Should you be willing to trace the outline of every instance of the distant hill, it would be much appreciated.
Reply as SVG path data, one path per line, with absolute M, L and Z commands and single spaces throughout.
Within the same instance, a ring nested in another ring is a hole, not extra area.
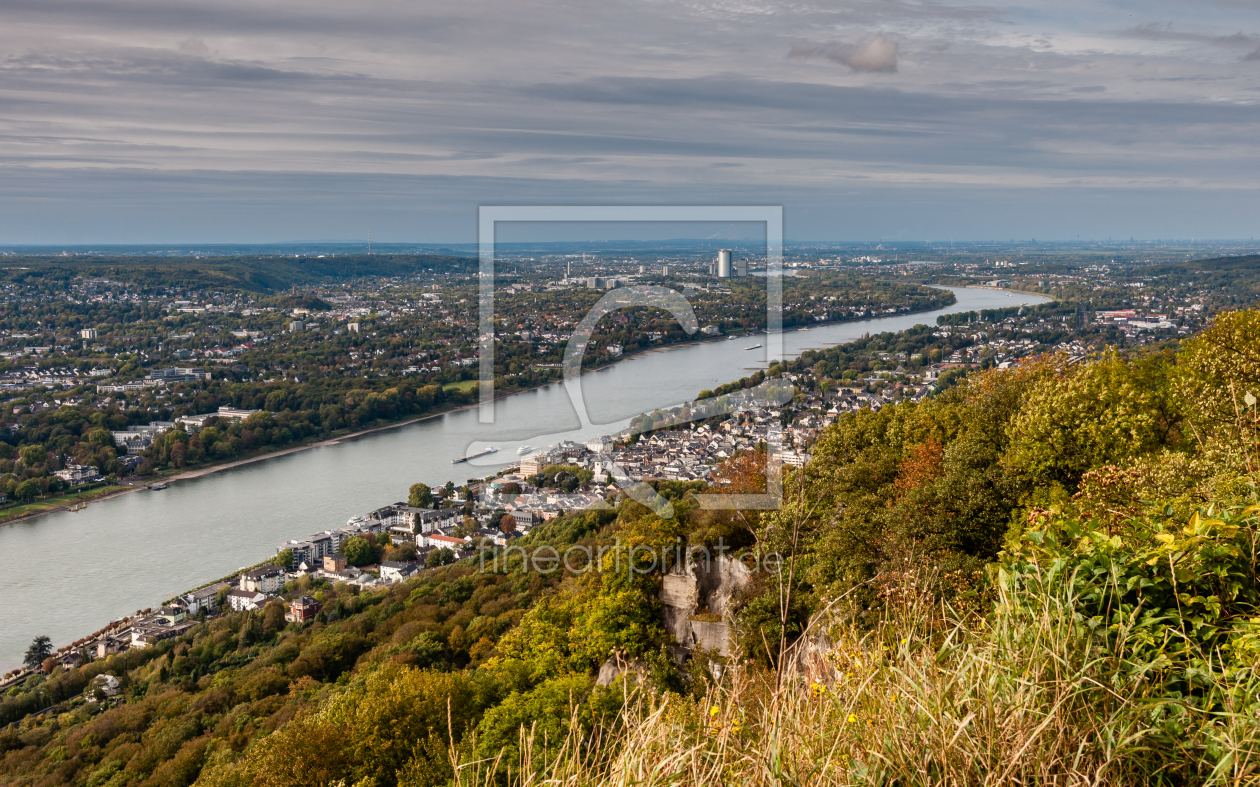
M 1260 255 L 1249 255 L 1245 256 L 1235 256 L 1191 261 L 1174 265 L 1164 265 L 1158 266 L 1153 270 L 1199 270 L 1207 272 L 1251 272 L 1260 273 Z
M 477 259 L 442 255 L 361 255 L 321 257 L 288 257 L 274 256 L 202 258 L 181 257 L 163 258 L 121 256 L 114 258 L 85 258 L 10 257 L 0 260 L 0 280 L 19 281 L 42 279 L 52 283 L 83 277 L 97 277 L 136 283 L 145 287 L 179 286 L 188 288 L 233 289 L 266 294 L 293 287 L 367 277 L 406 277 L 434 271 L 470 272 L 477 268 Z

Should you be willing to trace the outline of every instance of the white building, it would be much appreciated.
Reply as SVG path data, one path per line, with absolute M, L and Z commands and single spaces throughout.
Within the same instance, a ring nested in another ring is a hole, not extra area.
M 416 536 L 416 542 L 419 547 L 431 547 L 446 548 L 454 550 L 462 549 L 467 542 L 466 539 L 453 536 L 444 535 L 440 533 L 436 533 L 421 534 Z
M 270 597 L 263 593 L 237 589 L 229 592 L 227 596 L 228 603 L 232 610 L 237 612 L 249 610 L 254 610 L 262 608 Z
M 279 591 L 284 582 L 284 570 L 280 567 L 273 564 L 256 568 L 241 574 L 239 580 L 239 589 L 259 593 L 275 593 Z
M 53 475 L 64 480 L 71 486 L 76 486 L 95 482 L 102 478 L 98 468 L 95 467 L 70 464 L 64 469 L 54 472 Z

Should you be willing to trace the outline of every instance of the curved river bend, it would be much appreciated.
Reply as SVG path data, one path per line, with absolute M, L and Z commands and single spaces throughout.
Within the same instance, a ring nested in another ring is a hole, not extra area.
M 58 648 L 122 616 L 271 556 L 281 542 L 345 524 L 347 518 L 404 498 L 409 485 L 419 480 L 434 484 L 483 477 L 515 460 L 518 445 L 546 446 L 549 440 L 537 437 L 578 429 L 580 422 L 562 385 L 557 384 L 498 400 L 493 424 L 481 424 L 474 408 L 171 484 L 166 491 L 143 491 L 92 504 L 80 512 L 60 512 L 0 528 L 0 600 L 0 672 L 14 667 L 33 637 L 47 633 Z M 618 431 L 635 415 L 691 400 L 699 391 L 737 379 L 766 366 L 765 351 L 745 349 L 764 339 L 753 337 L 667 349 L 634 357 L 582 377 L 583 396 L 595 427 L 565 436 L 583 439 Z M 807 349 L 829 347 L 872 333 L 904 330 L 918 324 L 934 324 L 937 315 L 1044 302 L 1047 298 L 995 290 L 953 287 L 959 302 L 943 310 L 816 327 L 784 333 L 784 352 L 790 357 Z M 451 464 L 475 443 L 497 445 L 501 451 L 470 464 Z

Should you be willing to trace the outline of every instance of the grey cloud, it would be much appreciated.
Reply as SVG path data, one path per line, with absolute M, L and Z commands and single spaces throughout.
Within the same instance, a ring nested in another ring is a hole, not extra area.
M 1242 58 L 1245 62 L 1260 61 L 1260 48 L 1257 49 L 1246 55 Z
M 180 45 L 179 52 L 155 50 L 124 50 L 77 58 L 39 54 L 0 59 L 0 77 L 13 78 L 20 76 L 46 78 L 54 73 L 59 80 L 92 82 L 111 81 L 134 81 L 203 87 L 218 82 L 363 81 L 367 75 L 345 72 L 279 67 L 280 64 L 205 57 L 199 52 L 186 53 L 197 48 Z M 287 65 L 295 65 L 304 61 L 292 61 Z
M 733 157 L 830 163 L 848 162 L 857 167 L 912 169 L 919 167 L 998 167 L 1029 171 L 1143 177 L 1151 175 L 1150 160 L 1139 152 L 1147 144 L 1198 136 L 1201 144 L 1238 148 L 1235 154 L 1252 161 L 1258 156 L 1238 130 L 1260 122 L 1260 107 L 1223 104 L 1199 106 L 1187 103 L 1121 101 L 970 98 L 878 89 L 783 82 L 749 82 L 733 78 L 686 80 L 605 78 L 576 84 L 553 84 L 532 89 L 528 95 L 565 102 L 560 115 L 588 132 L 575 135 L 571 130 L 532 133 L 515 144 L 554 146 L 581 154 L 614 156 L 631 151 L 652 155 Z M 674 108 L 685 108 L 704 117 L 740 117 L 740 122 L 713 124 L 699 119 L 692 127 L 676 121 L 651 133 L 643 126 L 635 136 L 617 133 L 623 118 L 673 114 Z M 1206 164 L 1189 151 L 1182 158 L 1165 158 L 1162 171 L 1182 177 L 1202 177 Z M 500 143 L 499 132 L 477 132 L 477 143 L 491 147 Z M 581 107 L 589 102 L 598 106 L 590 116 Z M 601 117 L 602 127 L 588 125 L 592 116 Z M 1215 169 L 1213 177 L 1234 177 Z
M 1096 179 L 1129 183 L 1210 184 L 1248 194 L 1260 154 L 1251 138 L 1260 123 L 1260 108 L 1248 107 L 1256 71 L 1236 62 L 1257 44 L 1246 42 L 1244 14 L 1231 12 L 1228 25 L 1197 17 L 1193 33 L 1230 56 L 1196 60 L 1185 53 L 1040 51 L 1032 44 L 1043 34 L 1052 44 L 1121 28 L 1130 21 L 1045 23 L 1045 15 L 923 0 L 683 1 L 663 4 L 559 0 L 540 5 L 484 0 L 463 4 L 382 0 L 360 7 L 329 0 L 208 0 L 0 0 L 0 96 L 0 209 L 0 239 L 35 225 L 22 194 L 63 194 L 66 221 L 88 224 L 103 215 L 131 227 L 107 200 L 74 199 L 74 179 L 137 191 L 118 204 L 146 205 L 144 169 L 172 205 L 194 206 L 199 199 L 248 204 L 254 213 L 317 223 L 335 215 L 336 193 L 323 205 L 310 190 L 357 183 L 352 198 L 379 207 L 382 193 L 408 195 L 399 204 L 451 217 L 439 194 L 460 200 L 459 212 L 484 199 L 646 201 L 678 195 L 793 199 L 821 206 L 843 190 L 934 189 L 961 196 L 1035 181 L 1080 197 L 1094 192 Z M 1182 27 L 1164 25 L 1138 31 L 1147 38 L 1182 35 Z M 1135 61 L 1145 60 L 1157 82 L 1137 82 Z M 222 222 L 253 222 L 253 214 L 223 213 Z M 114 180 L 93 170 L 123 170 Z M 872 76 L 899 70 L 896 81 Z
M 189 38 L 179 43 L 178 48 L 182 53 L 198 56 L 206 56 L 210 54 L 210 50 L 203 39 L 199 38 Z
M 818 46 L 805 42 L 798 42 L 789 50 L 789 57 L 804 57 L 820 55 L 834 62 L 845 65 L 855 72 L 882 73 L 896 73 L 898 63 L 898 44 L 879 33 L 872 38 L 856 45 L 841 45 L 831 44 Z
M 276 2 L 262 3 L 221 0 L 214 2 L 176 3 L 150 0 L 0 0 L 0 11 L 5 13 L 9 22 L 30 21 L 43 24 L 70 23 L 104 29 L 173 31 L 180 32 L 197 31 L 200 35 L 223 33 L 232 35 L 283 33 L 369 34 L 382 36 L 449 35 L 454 28 L 467 27 L 470 20 L 449 12 L 436 12 L 426 8 L 423 12 L 407 11 L 405 6 L 390 4 L 373 8 L 336 4 L 294 3 Z
M 1238 32 L 1228 35 L 1213 35 L 1173 29 L 1174 22 L 1165 23 L 1148 23 L 1123 31 L 1122 34 L 1132 37 L 1150 40 L 1170 40 L 1230 46 L 1250 46 L 1260 42 L 1260 36 Z

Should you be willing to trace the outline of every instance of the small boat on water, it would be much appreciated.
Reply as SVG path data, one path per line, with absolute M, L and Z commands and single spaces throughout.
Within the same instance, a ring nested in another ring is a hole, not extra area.
M 752 350 L 757 349 L 762 347 L 763 345 L 761 343 L 745 348 L 747 350 Z
M 85 508 L 87 504 L 85 503 L 80 503 L 69 506 L 68 510 L 72 512 L 76 512 Z
M 490 454 L 496 453 L 498 449 L 492 446 L 482 451 L 452 460 L 452 464 L 464 463 L 476 458 Z
M 517 454 L 522 456 L 527 454 L 533 451 L 533 447 L 528 445 L 524 445 L 517 449 Z
M 164 490 L 168 487 L 166 483 L 148 484 L 148 489 L 156 491 Z

